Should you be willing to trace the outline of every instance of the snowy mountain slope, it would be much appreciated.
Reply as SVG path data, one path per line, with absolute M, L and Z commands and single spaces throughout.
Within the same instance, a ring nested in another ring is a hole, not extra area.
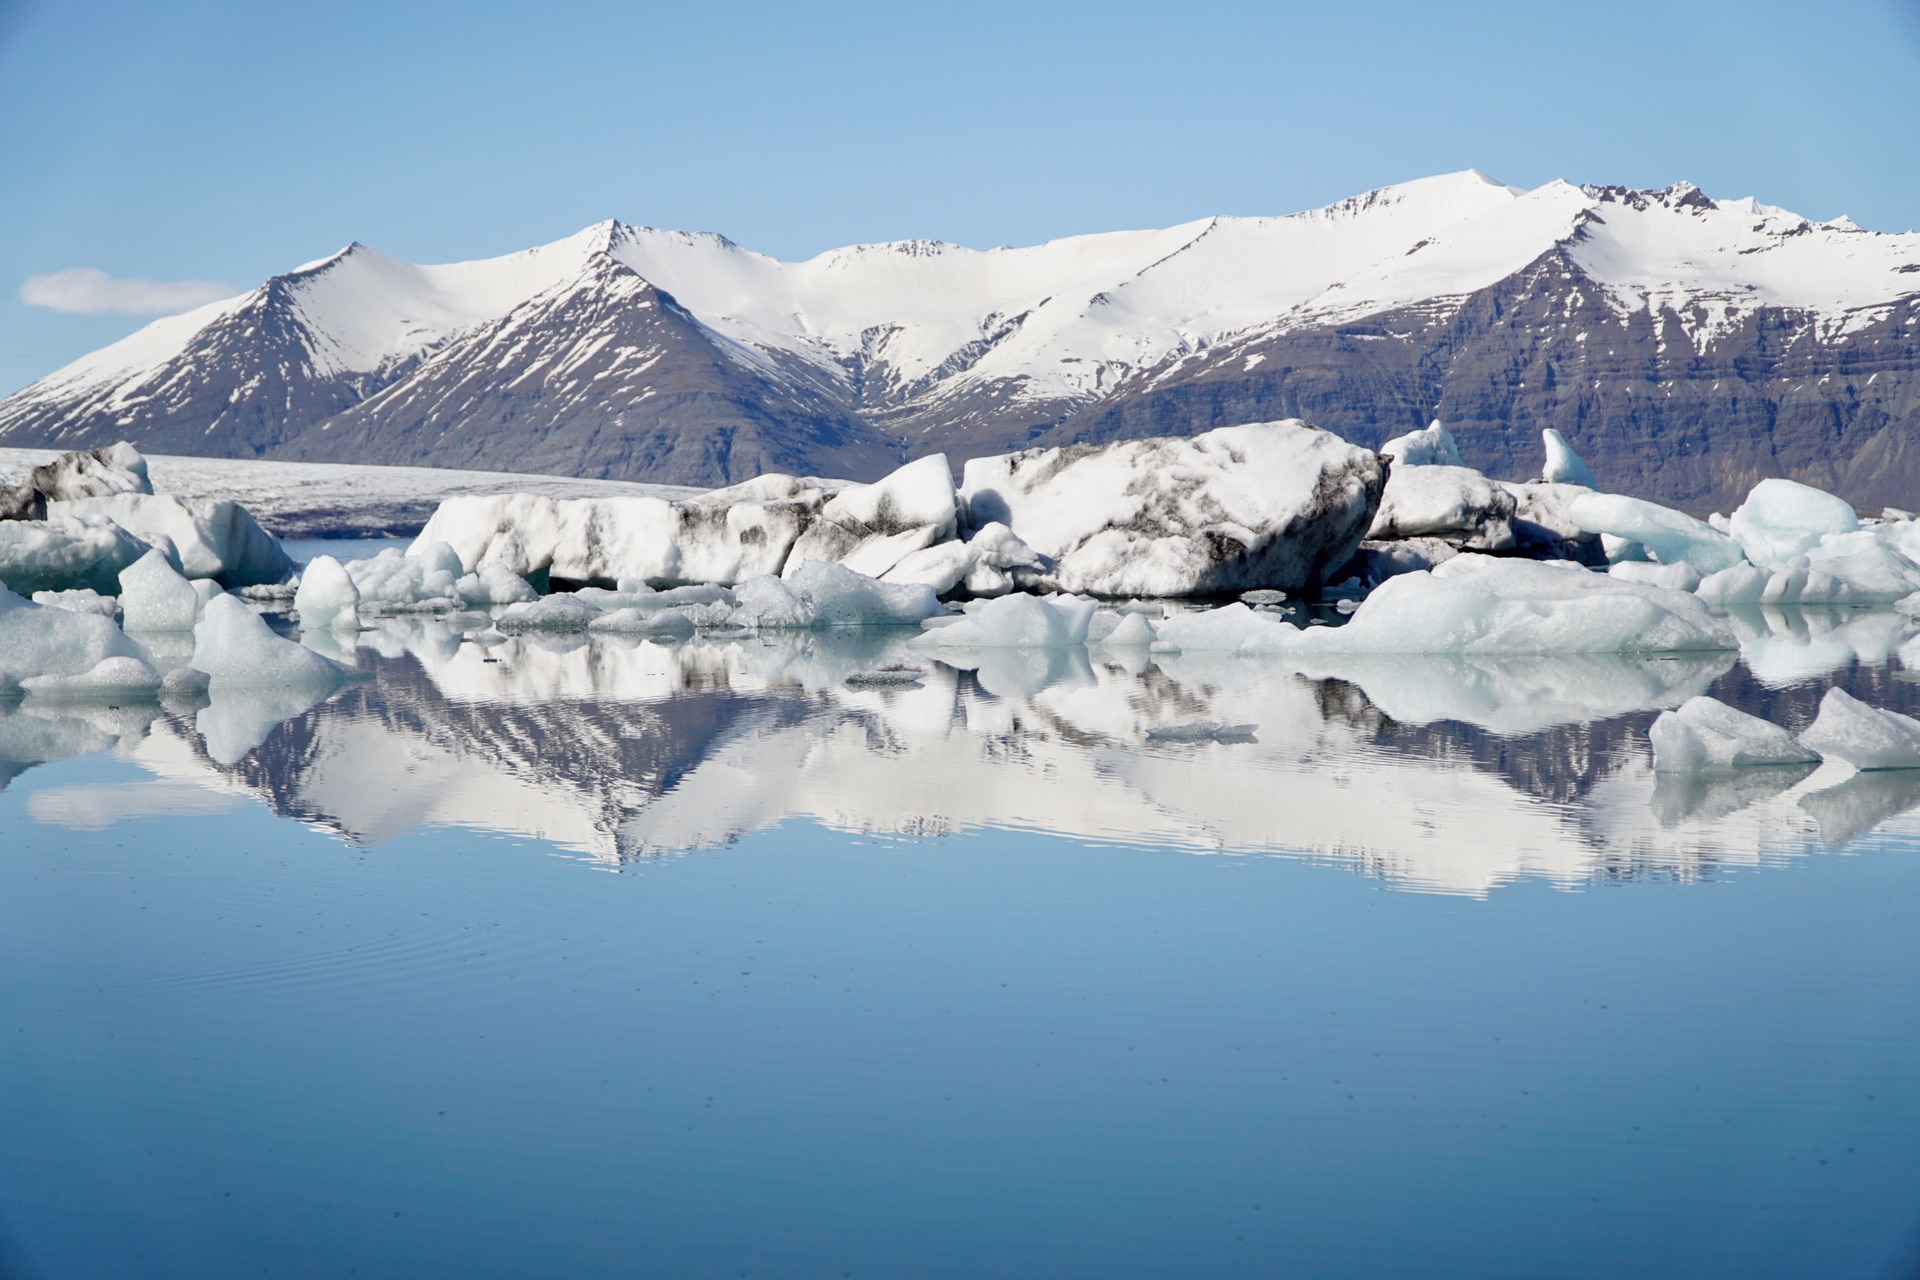
M 486 261 L 420 267 L 356 245 L 228 301 L 162 321 L 0 402 L 0 441 L 15 445 L 100 443 L 124 436 L 160 451 L 521 468 L 687 483 L 730 482 L 764 466 L 867 476 L 907 452 L 943 448 L 960 456 L 1044 442 L 1185 430 L 1298 412 L 1370 443 L 1419 422 L 1437 406 L 1460 419 L 1470 456 L 1505 463 L 1550 424 L 1672 499 L 1710 501 L 1745 476 L 1824 466 L 1851 484 L 1920 485 L 1899 432 L 1919 407 L 1920 359 L 1909 321 L 1920 292 L 1920 236 L 1868 233 L 1843 220 L 1817 224 L 1750 199 L 1716 202 L 1685 183 L 1655 192 L 1554 183 L 1526 192 L 1469 172 L 1410 182 L 1288 217 L 1211 218 L 1162 230 L 1110 233 L 986 251 L 926 241 L 856 246 L 783 263 L 718 237 L 603 223 L 548 246 Z M 1692 463 L 1658 465 L 1684 440 Z

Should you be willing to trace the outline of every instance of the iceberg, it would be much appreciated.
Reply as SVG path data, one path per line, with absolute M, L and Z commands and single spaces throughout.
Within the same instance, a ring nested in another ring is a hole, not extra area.
M 1773 478 L 1760 481 L 1728 519 L 1728 532 L 1752 563 L 1773 568 L 1808 552 L 1829 535 L 1851 533 L 1860 527 L 1852 507 L 1840 498 L 1806 485 L 1785 479 Z
M 1621 579 L 1683 592 L 1696 592 L 1702 583 L 1702 575 L 1694 566 L 1684 561 L 1670 564 L 1641 561 L 1624 561 L 1608 567 L 1609 576 Z
M 1695 696 L 1675 710 L 1663 712 L 1649 729 L 1655 771 L 1677 773 L 1722 773 L 1745 767 L 1812 764 L 1820 761 L 1820 755 L 1794 739 L 1788 731 L 1765 720 L 1738 711 L 1708 696 Z
M 1863 703 L 1835 686 L 1823 696 L 1815 722 L 1799 735 L 1798 743 L 1823 757 L 1842 760 L 1860 770 L 1920 768 L 1920 720 Z
M 1586 531 L 1642 545 L 1664 564 L 1689 563 L 1704 576 L 1740 564 L 1747 558 L 1736 540 L 1683 513 L 1641 499 L 1595 493 L 1576 498 L 1568 508 L 1570 516 Z
M 1479 472 L 1461 466 L 1425 465 L 1391 470 L 1379 505 L 1366 539 L 1384 541 L 1415 537 L 1436 537 L 1460 548 L 1491 551 L 1512 549 L 1517 541 L 1511 523 L 1518 507 L 1514 495 Z
M 107 659 L 121 657 L 146 659 L 140 647 L 107 617 L 34 604 L 0 585 L 0 670 L 19 681 L 45 676 L 76 676 L 90 671 Z
M 1816 559 L 1809 555 L 1799 555 L 1772 569 L 1756 564 L 1740 564 L 1706 577 L 1698 588 L 1700 596 L 1716 607 L 1816 605 L 1855 606 L 1898 603 L 1920 589 L 1920 566 L 1882 541 L 1846 542 L 1847 554 L 1835 554 Z
M 691 582 L 732 583 L 779 572 L 796 541 L 831 495 L 823 482 L 772 475 L 682 501 L 651 497 L 557 499 L 536 495 L 461 495 L 442 501 L 415 542 L 422 546 L 444 541 L 456 551 L 466 573 L 492 562 L 538 586 L 550 577 L 577 584 L 612 585 L 631 579 L 657 586 Z
M 570 593 L 559 593 L 508 606 L 495 621 L 495 627 L 501 632 L 511 634 L 521 632 L 583 632 L 604 613 L 597 606 Z
M 1541 431 L 1546 455 L 1542 478 L 1548 483 L 1578 486 L 1597 491 L 1599 486 L 1589 467 L 1557 429 L 1548 428 Z
M 733 625 L 759 631 L 792 630 L 865 626 L 914 626 L 942 611 L 932 588 L 926 584 L 882 582 L 842 564 L 817 560 L 803 562 L 783 579 L 770 577 L 744 582 L 734 589 L 736 603 L 729 620 Z
M 147 493 L 123 493 L 110 496 L 57 501 L 49 505 L 49 517 L 64 516 L 107 520 L 153 545 L 165 538 L 175 551 L 182 574 L 189 578 L 212 578 L 227 588 L 282 582 L 293 573 L 294 565 L 280 545 L 240 504 L 223 500 L 182 501 L 174 497 Z
M 980 562 L 980 550 L 969 542 L 947 541 L 909 553 L 881 575 L 882 580 L 891 583 L 921 584 L 931 587 L 937 596 L 944 597 L 951 594 L 969 578 Z
M 117 656 L 104 659 L 86 672 L 68 675 L 48 674 L 21 680 L 21 689 L 37 698 L 82 700 L 116 698 L 151 698 L 162 688 L 162 677 L 147 661 L 134 656 Z
M 146 461 L 131 444 L 123 441 L 106 448 L 71 452 L 33 469 L 22 483 L 0 489 L 0 520 L 43 520 L 48 513 L 48 502 L 123 494 L 152 494 Z
M 196 622 L 202 602 L 192 583 L 176 571 L 160 551 L 151 550 L 119 574 L 120 600 L 124 627 L 130 631 L 190 631 Z
M 1211 649 L 1246 654 L 1320 655 L 1346 653 L 1404 654 L 1659 653 L 1733 649 L 1738 645 L 1732 630 L 1693 595 L 1594 573 L 1567 562 L 1516 560 L 1464 554 L 1433 570 L 1393 577 L 1371 593 L 1345 625 L 1299 627 L 1240 605 L 1170 617 L 1159 626 L 1160 643 L 1181 649 Z
M 1439 419 L 1434 419 L 1427 428 L 1388 440 L 1377 452 L 1390 459 L 1396 469 L 1425 466 L 1464 467 L 1456 442 L 1449 431 Z
M 323 631 L 337 627 L 347 631 L 359 627 L 358 608 L 360 594 L 353 577 L 341 562 L 332 556 L 322 555 L 313 558 L 303 570 L 293 606 L 303 630 Z
M 114 596 L 104 596 L 88 587 L 61 591 L 40 591 L 32 594 L 32 603 L 60 608 L 75 612 L 94 614 L 109 619 L 116 619 L 119 614 L 119 602 Z
M 207 674 L 211 691 L 268 686 L 334 686 L 357 674 L 354 670 L 275 634 L 241 599 L 225 593 L 208 601 L 194 632 L 192 667 Z
M 947 624 L 924 632 L 912 642 L 917 646 L 929 648 L 1021 648 L 1048 649 L 1085 645 L 1097 604 L 1092 600 L 1054 599 L 1027 594 L 1014 594 L 988 600 Z
M 108 520 L 56 515 L 42 521 L 0 520 L 0 582 L 23 596 L 46 590 L 91 589 L 102 595 L 117 594 L 119 574 L 148 551 L 149 545 Z
M 894 568 L 904 557 L 955 537 L 958 520 L 956 493 L 946 455 L 934 454 L 911 461 L 876 483 L 846 487 L 829 499 L 791 548 L 782 572 L 789 577 L 801 565 L 813 562 L 838 563 L 874 579 Z
M 1296 420 L 1213 429 L 1190 438 L 1141 440 L 1028 451 L 967 461 L 960 493 L 972 526 L 1001 522 L 1053 563 L 1043 582 L 1060 591 L 1109 597 L 1194 595 L 1266 587 L 1292 591 L 1319 584 L 1349 559 L 1370 526 L 1386 479 L 1386 465 L 1379 456 Z

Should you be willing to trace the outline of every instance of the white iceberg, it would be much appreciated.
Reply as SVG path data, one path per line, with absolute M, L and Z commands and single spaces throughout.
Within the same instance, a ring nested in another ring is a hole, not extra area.
M 119 573 L 147 552 L 150 546 L 109 520 L 56 514 L 43 521 L 0 520 L 0 583 L 25 596 L 44 590 L 90 589 L 104 595 L 117 593 Z
M 1896 603 L 1920 590 L 1920 566 L 1883 542 L 1874 539 L 1846 542 L 1842 548 L 1850 553 L 1815 557 L 1801 554 L 1772 569 L 1756 564 L 1740 564 L 1705 577 L 1697 590 L 1702 598 L 1719 609 L 1739 605 L 1791 606 L 1796 605 L 1858 606 Z
M 207 674 L 212 690 L 269 686 L 336 685 L 357 673 L 347 667 L 275 634 L 260 617 L 236 596 L 224 594 L 208 601 L 194 632 L 192 667 Z
M 167 495 L 126 493 L 50 503 L 49 518 L 62 515 L 107 520 L 152 544 L 165 537 L 175 551 L 181 572 L 188 578 L 213 578 L 228 587 L 283 582 L 293 571 L 294 565 L 276 540 L 239 504 L 223 500 L 182 501 Z
M 1438 418 L 1425 428 L 1389 440 L 1379 449 L 1379 453 L 1391 459 L 1395 469 L 1426 466 L 1464 467 L 1463 462 L 1453 436 Z
M 956 493 L 947 456 L 937 453 L 906 464 L 876 483 L 843 488 L 826 503 L 794 544 L 781 571 L 789 577 L 804 563 L 838 563 L 866 576 L 879 578 L 911 554 L 955 537 L 958 519 Z
M 743 582 L 733 590 L 736 603 L 729 619 L 732 625 L 762 631 L 874 626 L 913 626 L 941 612 L 933 588 L 925 584 L 882 582 L 836 562 L 806 561 L 782 579 L 770 577 Z
M 538 495 L 462 495 L 443 501 L 416 540 L 422 546 L 445 541 L 458 553 L 466 573 L 493 562 L 538 586 L 550 577 L 578 584 L 616 584 L 629 578 L 657 586 L 691 582 L 730 584 L 780 571 L 792 546 L 832 495 L 822 482 L 772 475 L 682 501 L 650 497 L 556 499 Z
M 64 699 L 149 698 L 159 693 L 163 679 L 147 661 L 134 656 L 117 656 L 104 659 L 86 672 L 68 675 L 47 674 L 21 680 L 21 688 L 39 698 Z
M 45 675 L 72 676 L 87 673 L 109 658 L 123 657 L 145 659 L 140 647 L 108 618 L 34 604 L 0 585 L 0 670 L 21 681 Z
M 361 593 L 348 569 L 333 556 L 321 555 L 313 558 L 303 569 L 293 604 L 303 630 L 322 631 L 332 629 L 355 630 L 359 627 L 358 608 Z
M 1899 713 L 1872 707 L 1834 686 L 1823 697 L 1815 722 L 1799 735 L 1800 744 L 1824 757 L 1842 760 L 1861 770 L 1920 768 L 1920 721 Z
M 1672 711 L 1663 712 L 1649 730 L 1656 771 L 1678 773 L 1722 773 L 1748 767 L 1809 764 L 1819 762 L 1820 754 L 1795 740 L 1787 730 L 1705 696 L 1696 696 Z
M 1659 504 L 1620 495 L 1593 493 L 1578 498 L 1568 506 L 1571 517 L 1586 531 L 1642 545 L 1664 564 L 1689 563 L 1705 576 L 1741 563 L 1746 559 L 1738 542 L 1701 521 Z
M 1389 540 L 1417 537 L 1437 537 L 1462 548 L 1493 551 L 1511 549 L 1516 541 L 1511 522 L 1518 508 L 1514 495 L 1479 472 L 1461 466 L 1425 465 L 1394 469 L 1389 474 L 1379 506 L 1367 534 L 1367 540 Z
M 1611 577 L 1682 592 L 1696 592 L 1704 580 L 1698 569 L 1685 561 L 1669 564 L 1640 561 L 1624 561 L 1610 566 L 1607 571 Z
M 89 588 L 79 588 L 62 591 L 36 591 L 31 597 L 34 604 L 60 608 L 75 612 L 92 614 L 110 619 L 118 618 L 121 603 L 116 597 L 103 595 Z
M 1373 592 L 1344 626 L 1300 628 L 1239 604 L 1169 617 L 1159 626 L 1160 643 L 1181 649 L 1211 649 L 1247 654 L 1430 653 L 1489 654 L 1558 653 L 1666 653 L 1736 648 L 1735 634 L 1694 595 L 1593 573 L 1569 563 L 1503 559 L 1463 554 L 1436 569 L 1393 577 Z
M 1548 483 L 1573 485 L 1595 490 L 1600 486 L 1588 466 L 1558 430 L 1547 428 L 1541 432 L 1546 455 L 1542 478 Z
M 468 607 L 481 608 L 526 602 L 538 598 L 538 592 L 524 579 L 497 563 L 485 563 L 472 573 L 461 575 L 454 584 L 455 595 Z
M 1372 520 L 1386 476 L 1381 457 L 1296 420 L 1215 429 L 1192 437 L 1037 450 L 972 460 L 965 465 L 962 498 L 973 526 L 1001 522 L 1052 562 L 1048 582 L 1060 591 L 1107 596 L 1177 596 L 1267 587 L 1293 591 L 1321 582 L 1350 558 Z
M 910 552 L 880 576 L 885 582 L 927 585 L 939 596 L 949 595 L 968 579 L 980 562 L 980 550 L 969 542 L 947 541 Z
M 495 621 L 495 627 L 503 633 L 534 632 L 583 632 L 605 612 L 593 604 L 571 593 L 558 593 L 508 606 Z
M 124 627 L 130 631 L 190 631 L 196 622 L 201 606 L 201 599 L 193 584 L 176 571 L 160 551 L 151 550 L 119 574 L 120 600 Z
M 1773 478 L 1760 481 L 1728 519 L 1728 532 L 1752 563 L 1770 567 L 1781 565 L 1815 548 L 1827 535 L 1851 533 L 1860 527 L 1852 507 L 1840 498 L 1807 485 L 1785 479 Z
M 1097 604 L 1090 600 L 1045 598 L 1023 593 L 989 599 L 950 623 L 924 632 L 912 642 L 917 646 L 932 648 L 1022 648 L 1047 649 L 1085 645 Z

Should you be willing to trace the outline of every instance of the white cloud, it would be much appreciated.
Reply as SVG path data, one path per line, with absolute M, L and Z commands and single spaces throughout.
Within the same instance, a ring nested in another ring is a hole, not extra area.
M 201 280 L 159 281 L 136 278 L 117 278 L 97 268 L 79 267 L 28 277 L 18 294 L 24 304 L 70 313 L 86 314 L 161 315 L 175 314 L 237 294 L 242 291 L 222 283 Z

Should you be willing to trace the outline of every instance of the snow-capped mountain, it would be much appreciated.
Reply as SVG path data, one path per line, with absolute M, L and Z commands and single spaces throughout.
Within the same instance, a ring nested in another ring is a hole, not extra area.
M 1300 415 L 1372 444 L 1439 414 L 1452 422 L 1470 461 L 1518 476 L 1537 465 L 1538 428 L 1557 426 L 1619 487 L 1704 506 L 1767 474 L 1794 474 L 1867 501 L 1903 501 L 1920 483 L 1920 453 L 1906 439 L 1920 412 L 1920 236 L 1867 233 L 1844 219 L 1818 224 L 1750 199 L 1715 202 L 1686 183 L 1657 192 L 1553 183 L 1527 192 L 1470 172 L 1407 183 L 1285 218 L 1212 218 L 1163 230 L 1101 234 L 985 251 L 926 241 L 848 247 L 789 264 L 713 236 L 603 223 L 548 246 L 481 262 L 415 267 L 357 244 L 230 300 L 158 322 L 0 402 L 0 443 L 78 445 L 130 438 L 151 451 L 506 468 L 693 483 L 726 483 L 768 468 L 869 477 L 906 454 L 941 449 L 959 457 L 1016 447 L 1205 429 L 1228 422 Z

